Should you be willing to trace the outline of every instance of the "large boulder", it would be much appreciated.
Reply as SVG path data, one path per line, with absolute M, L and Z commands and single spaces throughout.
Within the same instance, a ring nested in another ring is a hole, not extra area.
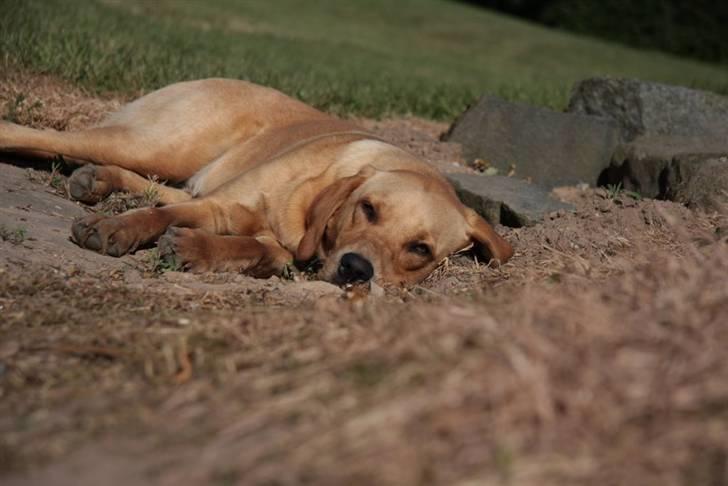
M 624 141 L 630 141 L 641 135 L 714 136 L 728 137 L 728 98 L 713 93 L 681 87 L 630 79 L 593 78 L 584 80 L 576 84 L 573 90 L 568 109 L 569 113 L 607 117 L 617 122 L 621 128 L 621 135 Z
M 559 201 L 550 196 L 549 192 L 535 185 L 516 178 L 501 176 L 487 176 L 463 173 L 450 173 L 447 177 L 455 189 L 459 197 L 464 204 L 472 208 L 492 224 L 500 224 L 512 227 L 517 227 L 533 225 L 543 220 L 546 215 L 554 211 L 567 210 L 573 210 L 573 206 Z
M 704 209 L 718 209 L 725 202 L 728 189 L 728 139 L 714 137 L 658 136 L 641 137 L 620 147 L 615 153 L 610 167 L 602 176 L 600 183 L 614 185 L 619 184 L 626 189 L 636 192 L 645 197 L 673 200 Z
M 528 180 L 549 189 L 557 186 L 581 183 L 596 184 L 600 174 L 609 164 L 612 155 L 619 142 L 619 127 L 614 121 L 589 115 L 567 114 L 519 103 L 508 102 L 494 96 L 484 96 L 457 119 L 442 139 L 462 144 L 464 157 L 470 162 L 480 158 L 503 175 L 511 175 Z

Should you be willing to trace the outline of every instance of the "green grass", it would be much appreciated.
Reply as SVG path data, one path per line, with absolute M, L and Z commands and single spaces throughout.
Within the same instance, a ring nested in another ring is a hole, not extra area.
M 173 271 L 179 271 L 183 268 L 179 263 L 174 255 L 161 255 L 157 248 L 153 248 L 148 253 L 145 259 L 146 269 L 153 274 L 160 275 L 163 273 Z
M 8 241 L 14 245 L 18 245 L 24 242 L 27 236 L 27 229 L 21 226 L 11 229 L 4 225 L 0 225 L 0 240 L 4 241 Z
M 2 0 L 0 23 L 0 70 L 18 67 L 57 75 L 98 91 L 139 92 L 181 80 L 213 76 L 241 78 L 272 86 L 328 111 L 369 116 L 411 114 L 438 119 L 452 118 L 483 92 L 555 108 L 563 108 L 573 82 L 592 75 L 628 76 L 728 92 L 728 69 L 651 52 L 639 51 L 548 29 L 458 3 L 441 0 L 317 0 Z

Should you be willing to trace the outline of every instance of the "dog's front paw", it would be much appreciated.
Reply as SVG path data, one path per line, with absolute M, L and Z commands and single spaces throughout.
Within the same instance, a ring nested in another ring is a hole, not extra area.
M 160 256 L 173 268 L 188 270 L 197 273 L 215 270 L 208 255 L 207 246 L 205 242 L 206 238 L 205 234 L 199 230 L 177 227 L 169 227 L 166 232 L 162 235 L 158 241 L 158 248 Z
M 71 228 L 73 241 L 83 248 L 95 251 L 102 254 L 119 257 L 136 250 L 140 242 L 131 226 L 124 216 L 107 217 L 94 214 L 74 220 Z
M 108 195 L 112 189 L 110 184 L 103 179 L 100 168 L 91 164 L 88 164 L 76 169 L 69 178 L 69 191 L 72 198 L 79 201 L 89 204 L 94 204 L 100 201 Z

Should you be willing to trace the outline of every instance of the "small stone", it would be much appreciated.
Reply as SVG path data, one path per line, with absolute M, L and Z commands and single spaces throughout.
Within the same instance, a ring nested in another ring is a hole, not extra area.
M 488 176 L 460 173 L 447 174 L 448 179 L 454 187 L 462 202 L 472 208 L 492 224 L 501 224 L 513 227 L 529 226 L 540 222 L 549 214 L 556 211 L 562 211 L 573 210 L 573 206 L 559 201 L 552 197 L 548 191 L 538 186 L 519 179 L 502 176 Z

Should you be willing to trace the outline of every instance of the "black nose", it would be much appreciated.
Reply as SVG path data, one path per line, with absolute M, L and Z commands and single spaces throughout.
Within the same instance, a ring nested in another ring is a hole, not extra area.
M 341 258 L 338 270 L 338 276 L 341 282 L 342 283 L 365 282 L 369 281 L 373 277 L 374 271 L 372 265 L 367 259 L 356 253 L 346 253 Z

